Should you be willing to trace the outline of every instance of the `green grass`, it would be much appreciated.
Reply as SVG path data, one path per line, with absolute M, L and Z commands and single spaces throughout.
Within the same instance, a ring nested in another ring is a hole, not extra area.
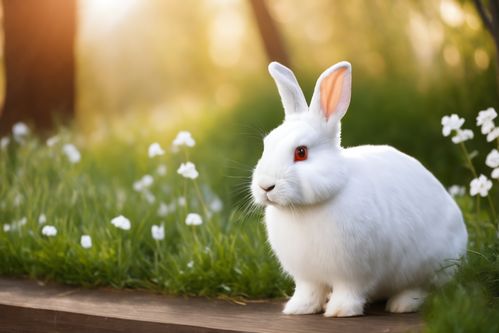
M 281 271 L 266 242 L 265 231 L 258 214 L 248 215 L 230 201 L 232 193 L 225 193 L 225 187 L 219 184 L 224 177 L 218 174 L 224 170 L 218 162 L 226 148 L 220 143 L 214 145 L 221 149 L 212 157 L 208 149 L 218 138 L 205 142 L 200 139 L 197 146 L 177 154 L 170 153 L 153 159 L 147 157 L 148 142 L 107 138 L 103 144 L 91 144 L 84 139 L 63 131 L 58 134 L 62 141 L 53 147 L 47 147 L 44 141 L 32 136 L 22 144 L 12 142 L 7 149 L 0 151 L 0 225 L 13 224 L 26 217 L 26 224 L 6 232 L 0 229 L 0 276 L 25 276 L 75 285 L 141 288 L 172 294 L 257 298 L 289 297 L 294 285 Z M 489 222 L 484 208 L 478 215 L 474 199 L 465 196 L 457 199 L 465 214 L 472 243 L 467 262 L 463 264 L 454 280 L 443 288 L 433 291 L 425 305 L 423 313 L 427 332 L 496 332 L 499 328 L 499 245 L 495 228 Z M 143 194 L 133 190 L 133 182 L 150 173 L 155 180 L 150 190 L 156 199 L 151 204 Z M 175 172 L 179 164 L 188 159 L 196 163 L 201 176 L 194 181 L 183 178 Z M 72 165 L 60 150 L 65 142 L 75 142 L 82 154 L 81 162 Z M 56 227 L 59 233 L 54 237 L 43 236 L 38 219 L 41 213 L 46 215 L 48 224 Z M 131 219 L 131 230 L 116 229 L 110 222 L 112 218 L 121 214 Z M 184 219 L 189 211 L 203 215 L 204 224 L 198 226 L 187 226 Z M 151 227 L 162 223 L 165 227 L 165 240 L 157 241 L 151 237 Z M 220 196 L 226 204 L 221 212 L 210 211 L 210 203 Z M 92 236 L 93 245 L 89 250 L 80 247 L 80 238 L 84 233 Z M 175 206 L 164 218 L 157 213 L 161 202 Z M 167 166 L 167 175 L 157 175 L 156 168 L 162 164 Z M 178 204 L 179 197 L 186 197 L 186 206 Z M 247 176 L 247 170 L 239 170 L 239 176 Z M 244 183 L 238 177 L 231 182 Z
M 0 166 L 0 224 L 14 224 L 25 217 L 28 223 L 7 232 L 0 230 L 0 274 L 53 280 L 69 284 L 90 286 L 107 285 L 118 287 L 147 288 L 174 294 L 205 295 L 213 296 L 221 294 L 251 298 L 287 296 L 292 290 L 291 282 L 283 276 L 265 240 L 264 226 L 254 217 L 244 217 L 226 207 L 222 212 L 208 212 L 203 209 L 203 202 L 208 206 L 215 197 L 208 184 L 209 174 L 217 171 L 215 166 L 204 166 L 198 163 L 201 176 L 194 181 L 183 178 L 175 172 L 178 166 L 186 157 L 182 154 L 170 154 L 152 159 L 147 158 L 147 145 L 138 143 L 133 145 L 107 140 L 105 145 L 81 148 L 82 158 L 79 164 L 71 164 L 61 152 L 62 142 L 51 148 L 33 137 L 21 145 L 15 143 L 10 145 L 8 151 L 1 151 Z M 133 190 L 133 183 L 147 173 L 153 175 L 155 181 L 149 191 L 157 198 L 151 205 L 143 195 Z M 42 226 L 38 222 L 39 214 L 46 214 L 47 224 L 55 226 L 59 232 L 54 238 L 41 235 Z M 121 214 L 131 219 L 132 227 L 129 231 L 118 229 L 110 223 L 112 218 Z M 204 223 L 199 226 L 189 226 L 184 223 L 188 212 L 196 212 L 203 216 Z M 151 225 L 165 225 L 165 240 L 157 241 L 151 237 Z M 176 203 L 174 211 L 162 218 L 157 214 L 160 203 Z M 84 234 L 91 235 L 93 243 L 92 249 L 85 249 L 80 246 L 80 237 Z M 159 164 L 167 165 L 167 175 L 159 176 L 155 171 Z M 181 196 L 187 198 L 185 207 L 177 203 Z M 70 141 L 69 135 L 62 135 L 62 141 Z M 190 158 L 196 162 L 195 147 Z
M 468 252 L 468 261 L 462 265 L 454 280 L 439 290 L 434 291 L 426 303 L 423 311 L 428 332 L 499 332 L 499 245 L 497 241 L 493 245 L 479 252 L 473 251 Z

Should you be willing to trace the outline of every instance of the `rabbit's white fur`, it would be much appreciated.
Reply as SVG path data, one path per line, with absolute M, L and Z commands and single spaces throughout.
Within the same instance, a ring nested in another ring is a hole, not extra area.
M 455 269 L 455 262 L 466 253 L 467 234 L 462 215 L 455 202 L 435 177 L 415 159 L 389 146 L 362 146 L 345 149 L 340 146 L 340 120 L 346 112 L 350 100 L 351 68 L 349 63 L 341 62 L 325 71 L 319 79 L 309 109 L 292 71 L 277 63 L 269 64 L 269 70 L 276 82 L 286 113 L 285 122 L 264 138 L 264 151 L 254 171 L 251 188 L 255 203 L 266 206 L 265 219 L 269 241 L 284 270 L 292 276 L 296 284 L 295 292 L 284 308 L 285 314 L 302 314 L 320 312 L 325 307 L 325 316 L 350 316 L 361 315 L 366 301 L 388 298 L 387 309 L 393 312 L 409 312 L 417 310 L 424 300 L 428 287 L 446 282 Z M 308 160 L 294 162 L 294 151 L 297 146 L 308 146 Z M 264 191 L 273 185 L 273 190 Z

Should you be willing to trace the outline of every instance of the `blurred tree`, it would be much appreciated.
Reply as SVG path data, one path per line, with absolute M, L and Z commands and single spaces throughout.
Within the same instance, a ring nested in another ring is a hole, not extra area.
M 276 23 L 272 17 L 264 0 L 249 0 L 253 12 L 256 20 L 261 39 L 264 45 L 267 56 L 270 61 L 277 61 L 287 66 L 290 66 L 289 58 L 283 40 Z
M 39 129 L 48 129 L 52 127 L 54 118 L 64 119 L 73 116 L 74 110 L 74 42 L 76 26 L 76 0 L 2 0 L 4 17 L 4 51 L 5 59 L 6 95 L 0 120 L 0 131 L 4 132 L 8 130 L 14 122 L 21 121 L 31 122 Z
M 473 0 L 482 21 L 484 25 L 491 35 L 493 39 L 495 45 L 496 51 L 496 80 L 497 90 L 499 94 L 499 0 L 488 0 L 488 6 L 485 5 L 483 0 Z

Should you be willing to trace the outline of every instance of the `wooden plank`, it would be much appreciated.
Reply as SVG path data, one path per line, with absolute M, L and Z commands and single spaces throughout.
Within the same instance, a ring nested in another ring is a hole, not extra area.
M 383 311 L 382 304 L 377 304 L 368 308 L 368 316 L 353 318 L 325 318 L 321 315 L 287 316 L 281 314 L 282 301 L 273 301 L 257 302 L 240 305 L 227 301 L 193 297 L 189 298 L 175 297 L 154 294 L 147 292 L 123 290 L 74 288 L 51 284 L 44 284 L 29 280 L 0 279 L 0 332 L 140 332 L 256 332 L 260 333 L 285 332 L 399 332 L 423 330 L 419 314 L 389 314 Z
M 239 333 L 236 331 L 227 331 L 183 325 L 177 325 L 165 323 L 157 323 L 134 320 L 125 320 L 109 317 L 93 316 L 77 313 L 53 311 L 49 310 L 0 305 L 0 318 L 7 318 L 7 320 L 0 319 L 0 332 L 34 332 L 38 333 L 69 332 L 73 333 L 98 332 L 112 333 L 117 332 L 146 332 L 150 333 L 169 332 L 187 333 L 192 332 L 214 332 Z

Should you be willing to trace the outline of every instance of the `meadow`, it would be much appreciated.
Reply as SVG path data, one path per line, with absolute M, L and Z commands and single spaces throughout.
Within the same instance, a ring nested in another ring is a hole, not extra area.
M 277 91 L 265 68 L 276 57 L 265 50 L 266 34 L 258 30 L 258 21 L 247 1 L 187 1 L 84 0 L 77 3 L 75 27 L 72 78 L 76 95 L 67 120 L 57 109 L 26 109 L 27 116 L 15 108 L 6 108 L 19 123 L 0 136 L 0 275 L 57 282 L 73 286 L 131 288 L 173 295 L 218 297 L 235 301 L 290 297 L 294 287 L 292 280 L 283 273 L 266 240 L 261 210 L 252 206 L 248 187 L 252 170 L 262 151 L 262 137 L 281 122 L 284 116 Z M 498 106 L 497 49 L 473 2 L 452 0 L 379 2 L 318 0 L 314 1 L 268 1 L 271 16 L 283 40 L 282 50 L 309 100 L 318 75 L 337 61 L 348 60 L 353 65 L 352 98 L 348 112 L 342 122 L 342 142 L 345 147 L 367 144 L 388 144 L 418 159 L 448 188 L 463 211 L 469 235 L 468 252 L 452 282 L 431 292 L 422 310 L 426 332 L 499 332 L 499 184 L 496 176 L 499 170 L 498 138 L 486 139 L 499 122 L 490 111 L 483 124 L 477 124 L 478 111 Z M 0 55 L 0 100 L 12 93 L 7 82 L 22 82 L 23 75 L 9 77 L 5 53 Z M 46 66 L 28 52 L 19 52 L 20 65 L 32 57 L 33 65 Z M 37 126 L 33 115 L 54 119 L 53 127 Z M 54 79 L 49 75 L 39 82 L 37 89 L 52 86 Z M 30 80 L 25 80 L 27 95 L 19 100 L 33 102 Z M 63 63 L 54 52 L 47 63 Z
M 125 140 L 109 136 L 103 141 L 94 142 L 75 130 L 61 129 L 53 135 L 44 139 L 34 135 L 25 124 L 17 124 L 12 133 L 1 140 L 0 177 L 1 187 L 0 274 L 61 282 L 65 284 L 89 287 L 104 286 L 145 289 L 174 295 L 195 295 L 228 298 L 239 301 L 290 296 L 293 290 L 292 281 L 282 273 L 265 240 L 265 231 L 260 212 L 252 207 L 247 188 L 250 168 L 241 167 L 238 161 L 227 162 L 234 174 L 219 174 L 226 172 L 220 165 L 221 155 L 229 148 L 212 143 L 217 138 L 204 139 L 184 130 L 161 138 L 161 143 L 142 140 Z M 451 283 L 433 292 L 423 308 L 429 332 L 456 331 L 491 332 L 499 329 L 497 317 L 499 285 L 499 247 L 496 216 L 497 202 L 492 195 L 496 194 L 497 180 L 492 189 L 487 189 L 487 197 L 471 196 L 468 187 L 455 186 L 452 191 L 465 216 L 470 237 L 468 257 Z M 483 169 L 486 153 L 470 152 L 467 147 L 471 140 L 465 139 L 454 144 L 451 137 L 456 137 L 465 126 L 472 128 L 481 144 L 489 149 L 497 145 L 495 140 L 487 142 L 475 124 L 450 125 L 448 139 L 439 134 L 443 145 L 450 150 L 463 151 L 464 168 L 470 169 L 470 181 L 477 168 Z M 434 127 L 438 133 L 443 130 L 437 122 Z M 207 150 L 206 145 L 219 148 Z M 236 184 L 234 188 L 227 190 L 230 184 Z
M 291 285 L 287 279 L 282 279 L 280 271 L 265 242 L 264 228 L 257 219 L 244 220 L 237 211 L 231 211 L 213 191 L 209 184 L 209 167 L 197 164 L 199 177 L 192 179 L 194 170 L 187 170 L 185 177 L 177 173 L 179 166 L 188 160 L 195 147 L 181 146 L 177 154 L 157 148 L 165 154 L 148 157 L 148 145 L 137 144 L 132 147 L 119 143 L 87 149 L 67 145 L 74 142 L 69 134 L 60 133 L 55 137 L 49 138 L 49 147 L 45 142 L 28 135 L 19 141 L 13 140 L 1 152 L 2 214 L 3 226 L 0 255 L 0 270 L 3 275 L 27 275 L 32 278 L 50 279 L 68 284 L 91 286 L 108 285 L 119 287 L 145 288 L 176 294 L 215 296 L 221 294 L 253 298 L 282 296 L 289 292 Z M 92 240 L 90 245 L 82 246 L 82 236 Z

